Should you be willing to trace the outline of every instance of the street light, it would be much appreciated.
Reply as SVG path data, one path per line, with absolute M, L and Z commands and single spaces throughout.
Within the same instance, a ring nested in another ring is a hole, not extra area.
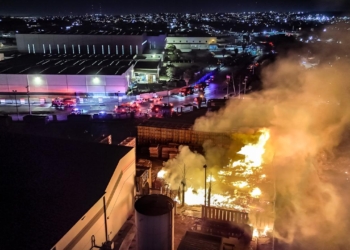
M 117 94 L 117 104 L 119 108 L 119 95 L 120 91 L 119 91 L 115 94 Z
M 17 102 L 17 96 L 16 98 L 17 92 L 17 90 L 12 90 L 13 94 L 14 92 L 15 98 L 15 102 L 17 114 L 17 119 L 19 122 L 19 114 Z

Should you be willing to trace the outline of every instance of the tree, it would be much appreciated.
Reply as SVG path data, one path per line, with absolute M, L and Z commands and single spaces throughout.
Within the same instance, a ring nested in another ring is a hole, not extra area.
M 168 50 L 174 52 L 176 50 L 176 46 L 171 44 L 166 46 L 166 50 Z
M 175 77 L 176 73 L 176 67 L 175 67 L 171 65 L 168 67 L 167 67 L 166 71 L 166 75 L 171 79 Z
M 224 58 L 227 52 L 227 51 L 228 50 L 224 49 L 220 52 L 222 52 L 223 58 Z
M 187 69 L 183 74 L 183 79 L 186 83 L 187 87 L 188 85 L 190 80 L 191 80 L 193 73 L 190 69 Z

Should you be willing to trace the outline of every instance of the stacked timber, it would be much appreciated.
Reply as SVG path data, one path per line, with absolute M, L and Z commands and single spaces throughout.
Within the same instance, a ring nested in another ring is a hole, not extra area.
M 149 153 L 151 158 L 159 158 L 159 145 L 151 145 L 149 148 Z
M 166 159 L 170 158 L 170 153 L 172 157 L 172 158 L 176 156 L 178 153 L 178 146 L 173 146 L 169 145 L 167 146 L 162 146 L 161 150 L 162 154 L 161 153 L 162 158 Z

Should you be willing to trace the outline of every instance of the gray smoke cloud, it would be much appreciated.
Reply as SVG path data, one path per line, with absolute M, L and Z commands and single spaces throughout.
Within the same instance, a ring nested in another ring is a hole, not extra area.
M 216 113 L 210 113 L 196 120 L 194 129 L 199 131 L 216 132 L 245 131 L 250 128 L 268 127 L 272 133 L 267 146 L 267 154 L 273 157 L 272 162 L 264 167 L 271 176 L 275 176 L 277 193 L 276 208 L 276 222 L 275 227 L 277 236 L 281 241 L 288 243 L 291 249 L 347 249 L 350 242 L 348 235 L 350 229 L 348 219 L 350 206 L 346 199 L 349 185 L 342 185 L 344 178 L 344 165 L 349 166 L 349 161 L 344 155 L 339 161 L 339 145 L 344 138 L 350 122 L 350 63 L 341 52 L 333 51 L 342 58 L 331 63 L 323 63 L 316 68 L 305 70 L 294 60 L 294 56 L 280 59 L 263 70 L 263 80 L 264 90 L 251 94 L 245 100 L 230 100 L 226 108 Z M 205 156 L 210 161 L 212 166 L 224 164 L 224 159 L 229 153 L 229 149 L 222 150 L 213 144 L 208 143 L 203 146 L 209 154 Z M 339 33 L 337 38 L 344 41 L 350 37 L 342 37 Z M 335 162 L 342 163 L 336 166 Z M 237 142 L 232 141 L 232 146 Z
M 177 190 L 180 186 L 182 181 L 185 181 L 186 186 L 199 188 L 201 185 L 201 183 L 204 183 L 204 171 L 203 167 L 206 163 L 204 156 L 196 152 L 191 151 L 188 146 L 179 146 L 179 154 L 174 158 L 167 161 L 163 163 L 163 168 L 166 172 L 164 178 L 169 185 L 172 190 Z

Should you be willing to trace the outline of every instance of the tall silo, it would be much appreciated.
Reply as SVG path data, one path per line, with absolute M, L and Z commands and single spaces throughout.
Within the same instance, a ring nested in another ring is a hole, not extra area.
M 163 195 L 147 195 L 142 197 L 135 202 L 136 218 L 137 236 L 137 240 L 138 250 L 173 250 L 174 248 L 174 201 L 168 197 Z

